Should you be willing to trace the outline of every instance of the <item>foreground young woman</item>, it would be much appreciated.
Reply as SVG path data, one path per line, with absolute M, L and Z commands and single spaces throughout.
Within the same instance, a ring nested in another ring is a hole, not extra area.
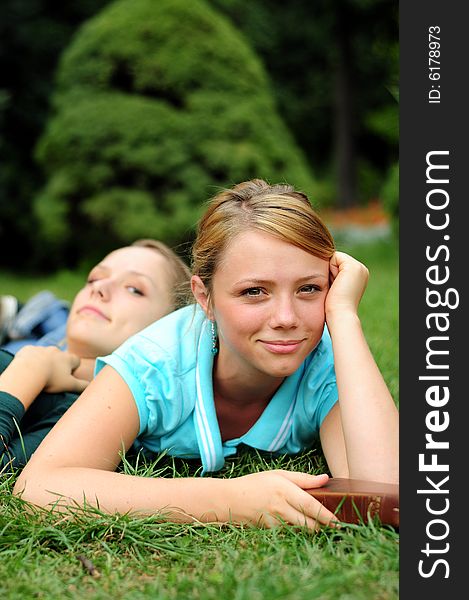
M 115 472 L 122 452 L 136 442 L 153 453 L 165 450 L 176 456 L 201 459 L 205 475 L 222 468 L 225 457 L 235 454 L 239 444 L 275 453 L 297 453 L 312 446 L 319 436 L 331 475 L 396 483 L 398 476 L 398 411 L 365 341 L 357 310 L 368 279 L 368 269 L 351 257 L 335 250 L 332 237 L 303 194 L 286 185 L 270 185 L 259 179 L 238 184 L 213 198 L 201 220 L 193 251 L 192 291 L 197 305 L 180 309 L 137 334 L 108 356 L 97 361 L 99 374 L 47 437 L 17 481 L 15 492 L 34 504 L 58 509 L 67 504 L 91 504 L 109 512 L 164 513 L 168 519 L 248 523 L 271 527 L 281 521 L 315 528 L 335 517 L 304 490 L 324 485 L 328 476 L 284 471 L 267 471 L 230 479 L 205 477 L 168 479 L 138 477 Z

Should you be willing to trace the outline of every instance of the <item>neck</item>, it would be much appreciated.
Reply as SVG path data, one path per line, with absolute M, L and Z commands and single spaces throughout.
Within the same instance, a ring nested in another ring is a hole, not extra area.
M 232 363 L 225 362 L 222 356 L 218 355 L 215 360 L 213 372 L 213 386 L 215 395 L 222 398 L 226 402 L 238 406 L 257 405 L 261 405 L 265 407 L 283 382 L 284 378 L 273 377 L 263 373 L 256 371 L 250 374 L 243 372 Z

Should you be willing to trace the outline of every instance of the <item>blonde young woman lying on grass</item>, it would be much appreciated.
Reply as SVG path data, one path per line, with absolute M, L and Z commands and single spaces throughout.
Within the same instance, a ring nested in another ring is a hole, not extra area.
M 181 287 L 189 287 L 190 272 L 181 259 L 163 243 L 155 240 L 137 240 L 133 245 L 120 248 L 112 252 L 93 268 L 84 287 L 75 297 L 68 316 L 64 352 L 55 346 L 43 347 L 30 345 L 22 348 L 14 355 L 0 349 L 0 467 L 20 467 L 24 465 L 46 435 L 92 379 L 97 356 L 111 352 L 130 336 L 181 305 Z
M 351 257 L 335 250 L 331 235 L 312 208 L 307 197 L 287 185 L 270 185 L 259 179 L 238 184 L 213 198 L 201 220 L 193 251 L 192 289 L 196 305 L 182 308 L 135 335 L 113 353 L 97 361 L 97 376 L 49 435 L 18 478 L 14 491 L 30 502 L 48 508 L 88 503 L 109 512 L 162 513 L 171 521 L 206 521 L 248 523 L 271 527 L 280 521 L 315 528 L 331 522 L 335 517 L 304 490 L 324 485 L 329 476 L 274 470 L 228 479 L 210 477 L 241 444 L 274 453 L 297 453 L 312 446 L 319 436 L 331 475 L 389 482 L 398 481 L 398 411 L 366 343 L 357 310 L 368 279 L 368 269 Z M 187 458 L 201 458 L 205 477 L 169 478 L 147 478 L 115 472 L 122 452 L 137 441 L 143 448 Z

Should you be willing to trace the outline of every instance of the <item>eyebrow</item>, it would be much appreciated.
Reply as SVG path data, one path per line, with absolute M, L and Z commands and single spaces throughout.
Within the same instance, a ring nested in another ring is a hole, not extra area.
M 154 283 L 152 278 L 149 276 L 145 274 L 134 270 L 129 270 L 131 271 L 127 271 L 127 273 L 141 277 L 143 277 L 149 280 L 153 283 Z
M 128 270 L 124 272 L 127 274 L 133 275 L 144 278 L 151 282 L 154 285 L 156 285 L 155 281 L 149 276 L 145 274 L 135 270 Z M 104 270 L 108 272 L 112 270 L 111 268 L 103 264 L 98 264 L 89 272 L 93 272 L 95 269 L 99 269 Z
M 246 278 L 239 281 L 234 284 L 239 285 L 247 283 L 251 283 L 260 285 L 263 284 L 269 284 L 274 282 L 272 280 L 264 279 L 259 279 L 254 277 L 252 278 Z M 295 283 L 301 283 L 317 279 L 323 279 L 327 281 L 329 279 L 326 275 L 319 273 L 316 273 L 299 278 Z

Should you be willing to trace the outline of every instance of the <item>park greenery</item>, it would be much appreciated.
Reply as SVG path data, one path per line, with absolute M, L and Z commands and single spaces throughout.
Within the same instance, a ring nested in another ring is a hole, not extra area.
M 368 600 L 373 599 L 394 600 L 399 597 L 399 533 L 374 521 L 358 525 L 343 525 L 341 530 L 326 528 L 317 533 L 286 526 L 268 530 L 228 525 L 170 524 L 159 515 L 138 518 L 131 515 L 109 515 L 95 509 L 70 510 L 68 514 L 54 515 L 39 510 L 26 512 L 23 502 L 9 493 L 14 477 L 0 479 L 0 529 L 0 592 L 3 598 L 28 600 L 35 598 L 63 598 L 105 600 L 112 598 L 131 600 L 265 600 L 275 599 L 290 600 Z M 224 477 L 241 475 L 265 468 L 308 469 L 314 473 L 315 455 L 306 454 L 295 460 L 275 460 L 244 456 L 229 462 Z M 162 460 L 162 464 L 126 465 L 127 472 L 143 476 L 186 475 L 185 466 Z
M 47 184 L 36 200 L 35 207 L 48 250 L 81 253 L 80 242 L 85 236 L 99 256 L 105 250 L 103 243 L 118 245 L 138 237 L 157 237 L 174 246 L 189 233 L 209 189 L 214 190 L 229 183 L 258 176 L 290 181 L 311 194 L 312 182 L 302 156 L 276 111 L 264 69 L 251 48 L 228 21 L 204 3 L 181 0 L 120 0 L 111 4 L 82 27 L 61 58 L 54 97 L 55 113 L 39 142 L 37 157 L 48 177 Z
M 291 183 L 309 193 L 315 207 L 342 207 L 380 200 L 392 217 L 396 233 L 398 221 L 398 180 L 397 3 L 393 0 L 297 0 L 287 3 L 268 0 L 82 0 L 54 4 L 46 0 L 3 0 L 0 10 L 0 65 L 3 71 L 0 92 L 0 244 L 4 251 L 0 259 L 1 293 L 13 294 L 23 301 L 44 288 L 69 301 L 83 284 L 87 266 L 117 245 L 145 236 L 163 239 L 185 256 L 204 202 L 220 188 L 254 176 Z M 374 522 L 312 532 L 284 526 L 270 531 L 247 527 L 167 524 L 160 516 L 107 515 L 95 509 L 72 510 L 70 515 L 56 515 L 29 508 L 11 493 L 16 473 L 0 472 L 0 596 L 6 598 L 124 598 L 260 600 L 266 598 L 339 600 L 399 597 L 399 533 Z M 395 238 L 354 247 L 339 246 L 367 264 L 372 275 L 360 307 L 365 333 L 395 401 L 399 404 L 397 247 Z M 295 457 L 272 457 L 246 453 L 229 460 L 217 477 L 234 477 L 269 467 L 322 472 L 326 467 L 319 448 Z M 144 476 L 193 476 L 192 466 L 163 457 L 155 463 L 122 463 L 124 471 Z
M 390 0 L 297 1 L 293 3 L 273 3 L 266 0 L 194 0 L 188 3 L 181 0 L 79 0 L 59 6 L 42 0 L 5 0 L 0 8 L 3 33 L 0 44 L 0 62 L 4 75 L 0 90 L 0 243 L 11 250 L 1 256 L 2 267 L 46 271 L 92 261 L 116 245 L 144 235 L 159 237 L 184 252 L 193 236 L 195 222 L 204 201 L 220 188 L 257 175 L 274 181 L 288 181 L 309 193 L 315 206 L 363 204 L 379 198 L 395 219 L 398 213 L 397 120 L 397 4 Z

